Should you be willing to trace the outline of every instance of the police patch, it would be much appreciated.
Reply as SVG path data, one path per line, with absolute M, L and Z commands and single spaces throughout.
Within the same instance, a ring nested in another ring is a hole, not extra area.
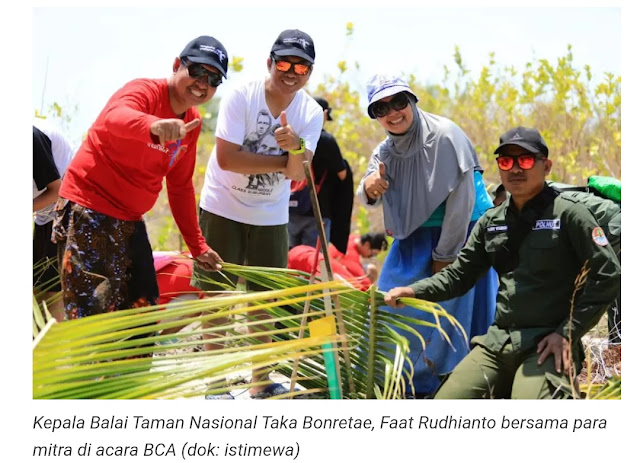
M 592 234 L 592 238 L 595 244 L 599 245 L 600 246 L 605 246 L 609 243 L 604 232 L 601 227 L 597 227 L 593 229 Z
M 560 219 L 551 219 L 547 220 L 537 220 L 534 227 L 533 226 L 533 230 L 559 230 L 560 228 Z

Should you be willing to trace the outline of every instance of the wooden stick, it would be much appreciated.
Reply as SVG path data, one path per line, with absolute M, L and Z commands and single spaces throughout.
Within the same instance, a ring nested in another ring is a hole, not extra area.
M 314 180 L 310 168 L 309 161 L 304 161 L 303 164 L 307 181 L 310 196 L 319 236 L 319 237 L 329 281 L 333 281 L 333 276 L 330 263 L 327 243 Z M 350 393 L 355 396 L 355 386 L 352 375 L 347 334 L 337 295 L 333 295 L 332 298 L 335 308 L 338 325 L 339 334 L 341 338 L 342 350 Z

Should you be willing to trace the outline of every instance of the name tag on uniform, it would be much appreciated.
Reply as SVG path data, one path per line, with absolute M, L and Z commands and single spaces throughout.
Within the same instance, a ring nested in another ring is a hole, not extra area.
M 533 228 L 533 230 L 559 230 L 560 228 L 560 219 L 553 219 L 551 220 L 538 220 Z
M 296 200 L 290 200 L 289 203 L 289 207 L 297 207 L 298 205 L 298 201 Z
M 487 228 L 487 232 L 490 233 L 496 233 L 507 232 L 508 228 L 508 226 L 506 225 L 503 225 L 499 226 L 492 226 Z

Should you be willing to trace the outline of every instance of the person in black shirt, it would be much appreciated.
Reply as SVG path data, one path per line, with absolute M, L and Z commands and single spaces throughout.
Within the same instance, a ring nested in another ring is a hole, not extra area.
M 327 241 L 334 241 L 338 249 L 345 253 L 350 227 L 350 218 L 353 202 L 353 181 L 349 174 L 348 164 L 343 158 L 335 137 L 329 133 L 323 127 L 312 163 L 312 167 L 320 209 L 326 234 Z M 312 207 L 308 198 L 308 187 L 295 192 L 296 185 L 292 183 L 292 194 L 290 202 L 288 230 L 289 236 L 289 248 L 302 244 L 315 247 L 318 233 Z M 324 98 L 316 97 L 315 99 L 324 111 L 324 121 L 332 121 L 331 113 L 332 109 Z

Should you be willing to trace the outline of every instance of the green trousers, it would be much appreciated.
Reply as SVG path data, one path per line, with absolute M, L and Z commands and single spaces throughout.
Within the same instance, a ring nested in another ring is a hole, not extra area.
M 199 218 L 199 223 L 203 234 L 209 246 L 218 253 L 225 262 L 243 265 L 282 268 L 286 268 L 288 259 L 288 239 L 287 224 L 272 226 L 258 226 L 241 223 L 201 210 Z M 222 288 L 215 282 L 229 283 L 235 286 L 238 277 L 231 275 L 224 275 L 220 272 L 211 272 L 203 270 L 196 262 L 194 267 L 191 285 L 206 291 L 220 290 Z M 257 291 L 267 289 L 248 281 L 247 289 Z
M 511 343 L 507 343 L 500 352 L 494 352 L 481 345 L 476 345 L 472 350 L 457 366 L 436 392 L 434 399 L 491 399 L 509 398 L 516 399 L 559 399 L 572 398 L 570 379 L 567 375 L 559 374 L 555 371 L 554 356 L 548 356 L 542 365 L 537 365 L 539 355 L 534 350 L 522 351 L 515 351 Z M 576 386 L 576 395 L 580 394 Z

